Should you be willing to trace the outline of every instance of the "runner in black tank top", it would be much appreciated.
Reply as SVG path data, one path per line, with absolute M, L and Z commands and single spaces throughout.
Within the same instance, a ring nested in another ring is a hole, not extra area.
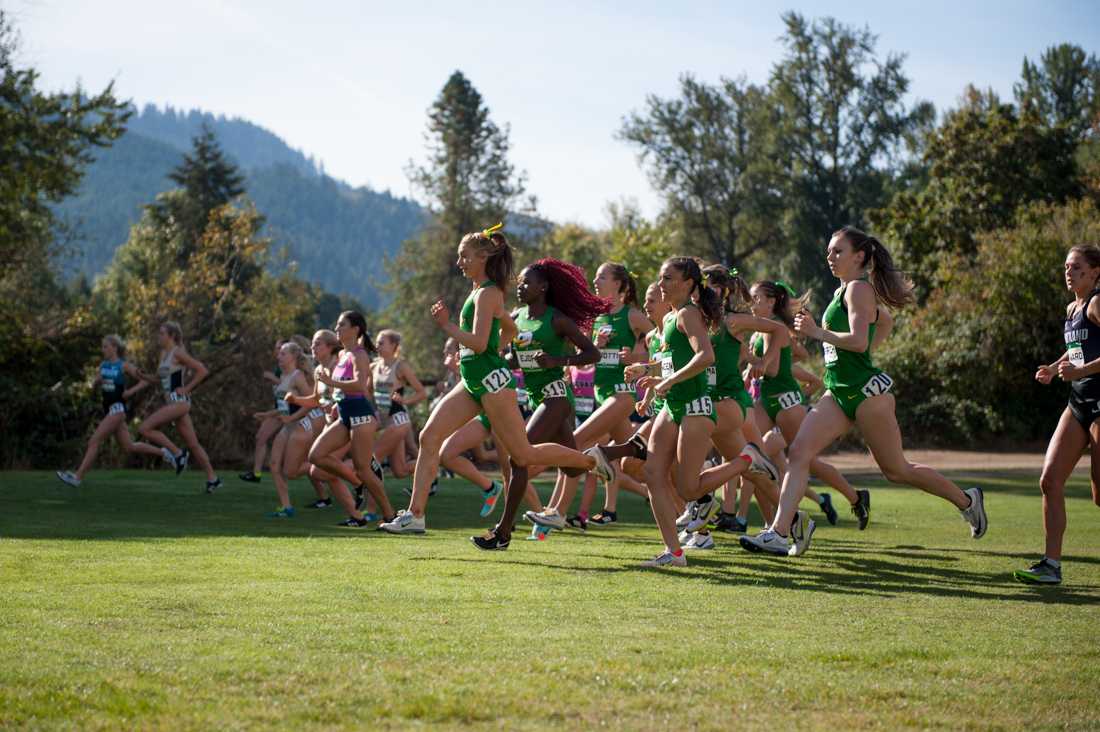
M 1056 377 L 1070 382 L 1069 402 L 1063 412 L 1047 449 L 1040 484 L 1043 497 L 1043 518 L 1045 538 L 1045 553 L 1037 563 L 1013 573 L 1017 580 L 1031 584 L 1057 584 L 1061 582 L 1062 541 L 1066 526 L 1064 485 L 1086 447 L 1091 452 L 1091 484 L 1093 502 L 1100 507 L 1100 426 L 1096 423 L 1100 415 L 1100 282 L 1100 248 L 1093 246 L 1075 246 L 1066 257 L 1064 274 L 1066 286 L 1075 296 L 1075 301 L 1068 306 L 1064 329 L 1065 351 L 1055 363 L 1039 366 L 1035 377 L 1040 383 L 1049 384 Z

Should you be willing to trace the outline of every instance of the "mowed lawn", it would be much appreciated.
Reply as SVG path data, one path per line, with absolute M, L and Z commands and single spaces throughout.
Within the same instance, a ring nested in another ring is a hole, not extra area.
M 871 526 L 861 533 L 846 514 L 836 528 L 820 523 L 811 552 L 799 559 L 764 558 L 742 552 L 733 535 L 718 535 L 719 549 L 690 556 L 687 570 L 642 570 L 635 565 L 661 549 L 646 504 L 632 495 L 622 499 L 620 525 L 528 543 L 523 522 L 508 552 L 480 553 L 467 538 L 491 524 L 478 518 L 479 492 L 456 479 L 431 501 L 427 536 L 411 538 L 337 528 L 338 509 L 303 510 L 291 521 L 264 518 L 274 505 L 272 487 L 243 484 L 225 472 L 226 488 L 212 497 L 201 493 L 201 475 L 130 471 L 92 473 L 80 489 L 70 489 L 45 472 L 0 473 L 0 729 L 87 729 L 388 728 L 392 727 L 726 729 L 769 723 L 772 729 L 950 728 L 955 729 L 1083 729 L 1100 727 L 1100 509 L 1092 505 L 1083 475 L 1072 481 L 1063 586 L 1039 589 L 1018 585 L 1010 573 L 1035 558 L 1042 545 L 1036 474 L 1004 473 L 966 476 L 986 491 L 991 530 L 976 542 L 956 512 L 940 500 L 868 478 L 853 482 L 873 489 Z M 299 506 L 312 496 L 307 483 L 291 488 Z M 386 483 L 399 507 L 405 480 Z

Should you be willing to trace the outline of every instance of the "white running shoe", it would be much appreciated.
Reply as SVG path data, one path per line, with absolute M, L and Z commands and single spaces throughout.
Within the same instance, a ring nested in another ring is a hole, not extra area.
M 705 528 L 710 518 L 719 507 L 719 502 L 710 496 L 710 500 L 705 501 L 701 500 L 694 502 L 691 518 L 684 528 L 685 532 L 694 533 Z
M 81 485 L 81 481 L 77 478 L 75 474 L 70 471 L 56 471 L 57 477 L 63 482 L 72 487 L 78 487 Z
M 741 452 L 741 455 L 747 456 L 751 459 L 749 471 L 765 475 L 774 482 L 779 481 L 779 474 L 778 470 L 772 461 L 754 443 L 748 442 Z
M 970 524 L 972 538 L 979 539 L 985 534 L 988 527 L 988 521 L 984 506 L 984 496 L 980 487 L 973 487 L 963 491 L 971 498 L 971 504 L 968 508 L 960 510 L 962 517 Z
M 686 504 L 684 512 L 676 519 L 676 528 L 679 530 L 683 530 L 691 520 L 696 501 L 691 501 Z
M 537 525 L 562 530 L 566 525 L 565 519 L 556 509 L 550 508 L 546 508 L 542 512 L 530 511 L 525 512 L 526 519 L 532 523 Z
M 405 510 L 401 510 L 392 521 L 381 524 L 379 528 L 382 530 L 392 534 L 421 534 L 425 533 L 425 518 L 422 516 L 418 518 L 414 516 L 411 511 Z
M 791 532 L 792 543 L 787 556 L 800 556 L 808 550 L 815 528 L 815 522 L 809 516 L 807 512 L 798 510 L 795 519 L 792 523 Z
M 715 548 L 715 543 L 711 534 L 694 533 L 683 546 L 683 550 L 711 550 Z
M 607 458 L 600 445 L 596 445 L 583 451 L 584 454 L 592 458 L 597 462 L 593 472 L 599 477 L 606 482 L 612 482 L 615 478 L 616 472 L 615 468 Z
M 164 462 L 169 463 L 174 469 L 177 464 L 176 456 L 166 447 L 162 447 L 162 455 Z
M 650 568 L 671 567 L 687 567 L 686 558 L 683 553 L 677 557 L 667 550 L 652 559 L 646 561 L 641 564 L 642 567 Z
M 780 556 L 789 556 L 790 544 L 788 539 L 780 535 L 771 529 L 766 529 L 754 536 L 742 536 L 738 539 L 742 547 L 751 552 L 762 552 Z

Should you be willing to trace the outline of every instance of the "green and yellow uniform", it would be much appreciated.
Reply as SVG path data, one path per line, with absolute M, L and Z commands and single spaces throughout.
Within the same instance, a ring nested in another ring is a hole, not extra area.
M 823 342 L 825 370 L 823 381 L 828 391 L 849 419 L 855 420 L 856 410 L 863 401 L 870 397 L 888 393 L 893 385 L 892 379 L 884 372 L 874 366 L 871 357 L 871 345 L 875 332 L 875 323 L 868 325 L 868 347 L 862 352 L 839 349 L 832 344 Z M 839 333 L 851 333 L 844 295 L 847 284 L 837 290 L 823 317 L 823 327 L 827 330 Z
M 499 352 L 500 326 L 500 319 L 493 317 L 490 333 L 486 348 L 482 353 L 476 353 L 466 346 L 460 346 L 460 372 L 465 390 L 480 406 L 482 397 L 486 394 L 515 388 L 515 381 L 507 364 Z M 472 291 L 463 305 L 460 315 L 460 329 L 468 334 L 473 332 L 475 305 L 474 301 L 477 291 L 484 288 L 495 286 L 492 282 L 484 282 Z
M 647 336 L 649 358 L 649 362 L 660 362 L 663 344 L 661 336 L 661 332 L 658 328 L 654 328 Z M 655 416 L 663 409 L 665 402 L 664 398 L 655 396 L 650 405 L 648 412 L 649 416 Z
M 716 362 L 706 370 L 708 385 L 708 392 L 714 401 L 721 401 L 725 399 L 733 399 L 742 407 L 742 417 L 747 416 L 747 411 L 752 405 L 752 400 L 744 385 L 740 370 L 741 342 L 730 334 L 727 326 L 723 321 L 718 332 L 711 334 L 711 340 Z
M 568 356 L 572 350 L 572 346 L 557 334 L 553 326 L 553 318 L 557 311 L 548 305 L 543 314 L 537 318 L 530 316 L 528 306 L 523 306 L 516 311 L 514 317 L 518 332 L 513 342 L 513 350 L 523 372 L 525 389 L 528 393 L 531 411 L 536 410 L 545 398 L 566 398 L 575 407 L 573 391 L 569 381 L 565 379 L 563 367 L 544 368 L 538 365 L 537 359 L 540 353 L 556 357 Z
M 806 403 L 806 399 L 797 380 L 792 375 L 792 350 L 789 345 L 781 349 L 778 369 L 775 376 L 764 375 L 761 381 L 760 401 L 770 419 L 774 422 L 779 412 Z M 753 354 L 759 358 L 763 356 L 765 350 L 764 337 L 757 333 L 752 342 Z
M 705 370 L 690 378 L 674 385 L 667 392 L 664 409 L 678 426 L 684 418 L 690 416 L 705 416 L 716 422 L 712 399 L 708 394 L 707 376 Z M 661 361 L 662 367 L 662 378 L 667 379 L 682 368 L 694 357 L 695 353 L 686 335 L 677 328 L 677 311 L 666 316 L 663 325 Z
M 625 383 L 624 368 L 619 353 L 621 348 L 633 349 L 636 341 L 629 319 L 631 308 L 628 304 L 615 313 L 601 314 L 594 320 L 592 338 L 594 342 L 601 331 L 610 334 L 607 343 L 600 349 L 600 359 L 596 366 L 594 382 L 597 407 L 617 393 L 627 393 L 634 397 L 635 393 L 633 386 Z

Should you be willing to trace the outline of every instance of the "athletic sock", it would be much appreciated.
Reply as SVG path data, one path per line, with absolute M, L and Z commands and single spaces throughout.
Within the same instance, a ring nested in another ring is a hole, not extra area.
M 672 553 L 674 557 L 679 557 L 683 555 L 683 551 L 682 548 L 677 550 Z
M 1056 569 L 1060 569 L 1061 564 L 1059 560 L 1055 560 L 1045 556 L 1042 558 L 1051 566 Z
M 819 494 L 817 500 L 817 501 L 819 505 L 824 505 L 825 501 L 825 494 Z

